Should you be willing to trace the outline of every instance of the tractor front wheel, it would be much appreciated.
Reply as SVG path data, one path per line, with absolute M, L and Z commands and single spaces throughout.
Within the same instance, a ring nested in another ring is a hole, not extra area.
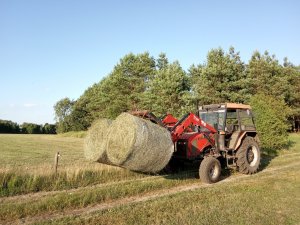
M 246 174 L 251 174 L 256 173 L 259 167 L 261 158 L 261 154 L 260 149 L 253 137 L 246 137 L 243 141 L 237 152 L 236 157 L 237 155 L 237 164 L 239 172 Z
M 205 158 L 204 158 L 200 165 L 199 171 L 199 175 L 202 182 L 207 183 L 214 183 L 218 181 L 220 177 L 221 171 L 221 165 L 218 159 L 217 159 L 213 157 L 207 157 Z

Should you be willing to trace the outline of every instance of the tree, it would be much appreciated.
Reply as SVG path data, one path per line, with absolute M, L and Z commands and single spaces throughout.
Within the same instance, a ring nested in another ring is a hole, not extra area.
M 79 99 L 73 105 L 69 118 L 73 130 L 85 129 L 90 126 L 93 120 L 101 117 L 104 118 L 114 118 L 124 111 L 135 110 L 140 108 L 142 104 L 142 94 L 146 89 L 150 78 L 155 72 L 155 60 L 146 53 L 135 55 L 131 53 L 124 56 L 114 68 L 114 70 L 106 77 L 99 82 L 89 87 Z
M 129 54 L 120 60 L 120 62 L 114 69 L 111 75 L 111 89 L 110 93 L 111 93 L 110 99 L 115 99 L 117 104 L 111 106 L 113 110 L 114 106 L 117 109 L 111 113 L 116 114 L 113 112 L 115 111 L 120 113 L 119 108 L 119 103 L 126 102 L 126 106 L 125 107 L 121 107 L 122 111 L 125 108 L 128 110 L 136 110 L 140 108 L 142 99 L 141 100 L 142 94 L 146 89 L 148 85 L 148 82 L 155 73 L 156 70 L 154 58 L 149 56 L 149 53 L 142 54 L 135 55 Z
M 168 112 L 176 116 L 181 116 L 186 113 L 189 109 L 190 105 L 190 85 L 188 77 L 185 72 L 181 67 L 178 60 L 171 64 L 169 64 L 164 54 L 164 65 L 159 67 L 159 69 L 153 77 L 149 81 L 149 86 L 148 90 L 144 93 L 144 107 L 150 110 L 159 115 L 164 114 Z
M 287 90 L 289 85 L 286 78 L 284 75 L 282 68 L 275 56 L 275 55 L 270 56 L 266 50 L 264 54 L 260 54 L 257 50 L 252 56 L 247 69 L 247 74 L 249 86 L 248 85 L 248 90 L 251 96 L 259 93 L 263 93 L 269 95 L 277 96 L 284 99 L 287 94 Z
M 123 112 L 144 109 L 150 109 L 159 115 L 168 112 L 172 113 L 176 116 L 180 116 L 186 112 L 194 110 L 194 105 L 197 100 L 201 104 L 207 104 L 225 102 L 249 103 L 252 96 L 259 94 L 275 96 L 280 101 L 284 101 L 292 111 L 289 117 L 293 128 L 300 127 L 300 66 L 296 67 L 285 58 L 282 66 L 274 55 L 270 56 L 267 51 L 263 54 L 255 51 L 247 65 L 240 58 L 239 53 L 232 46 L 227 53 L 221 48 L 209 50 L 206 63 L 191 66 L 187 74 L 177 62 L 170 63 L 165 53 L 161 53 L 156 60 L 147 53 L 139 54 L 130 53 L 121 58 L 110 74 L 90 87 L 75 101 L 65 98 L 57 102 L 54 107 L 57 124 L 57 132 L 64 132 L 74 130 L 86 130 L 96 118 L 109 118 L 113 119 Z
M 245 72 L 244 74 L 245 66 L 241 60 L 238 51 L 237 54 L 232 46 L 229 50 L 229 53 L 225 53 L 221 48 L 212 50 L 208 53 L 207 58 L 206 64 L 201 64 L 197 66 L 193 65 L 189 70 L 193 85 L 192 88 L 195 94 L 195 98 L 199 100 L 201 104 L 206 104 L 224 102 L 228 101 L 237 102 L 245 102 Z
M 46 134 L 56 134 L 56 126 L 53 124 L 51 124 L 45 123 L 43 127 L 43 133 Z
M 24 123 L 21 125 L 22 133 L 29 134 L 39 134 L 43 133 L 43 129 L 41 125 L 36 124 L 32 123 L 25 123 L 27 122 Z
M 291 130 L 295 131 L 299 131 L 300 129 L 300 69 L 295 66 L 291 63 L 289 62 L 287 58 L 284 59 L 283 76 L 286 78 L 287 82 L 285 93 L 285 101 L 290 108 L 291 108 L 291 112 L 289 120 L 291 125 Z
M 0 133 L 18 133 L 20 132 L 20 128 L 18 124 L 9 120 L 0 120 Z
M 287 131 L 288 127 L 287 119 L 289 115 L 290 111 L 288 107 L 282 99 L 279 99 L 273 96 L 262 94 L 258 94 L 251 97 L 250 103 L 253 109 L 255 117 L 256 127 L 263 147 L 268 151 L 274 151 L 283 147 L 288 144 L 288 135 Z
M 156 67 L 157 65 L 158 70 L 166 69 L 169 64 L 168 59 L 165 53 L 161 53 L 160 52 L 159 57 L 157 60 Z
M 54 105 L 55 114 L 55 118 L 57 122 L 57 132 L 59 133 L 66 132 L 71 130 L 70 115 L 72 112 L 72 108 L 74 104 L 74 101 L 73 101 L 68 98 L 64 98 L 60 100 Z

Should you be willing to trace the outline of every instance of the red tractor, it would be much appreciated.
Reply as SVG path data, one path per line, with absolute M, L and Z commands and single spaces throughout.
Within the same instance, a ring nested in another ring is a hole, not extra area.
M 158 119 L 155 115 L 148 111 L 136 112 L 131 114 L 148 119 L 164 127 L 170 131 L 174 145 L 174 152 L 168 167 L 176 167 L 181 162 L 188 162 L 200 161 L 199 175 L 201 180 L 206 183 L 213 183 L 219 180 L 221 172 L 221 164 L 225 167 L 236 167 L 241 173 L 248 174 L 252 174 L 258 171 L 261 157 L 260 154 L 259 141 L 253 119 L 250 105 L 230 103 L 223 104 L 219 104 L 200 106 L 196 114 L 188 113 L 179 120 L 175 118 L 170 114 L 165 115 L 162 119 Z

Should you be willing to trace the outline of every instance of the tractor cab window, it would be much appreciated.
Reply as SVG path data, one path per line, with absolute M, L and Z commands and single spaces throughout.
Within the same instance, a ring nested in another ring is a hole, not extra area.
M 241 130 L 255 130 L 255 127 L 253 121 L 252 115 L 250 110 L 248 109 L 240 109 L 239 112 L 239 116 L 241 123 Z
M 211 110 L 200 111 L 199 114 L 199 115 L 201 119 L 202 120 L 207 123 L 214 127 L 218 130 L 224 130 L 225 114 L 225 110 L 223 109 L 220 109 L 218 110 L 209 111 Z M 208 130 L 202 127 L 201 126 L 201 131 L 206 131 Z
M 226 132 L 231 133 L 235 131 L 239 130 L 239 125 L 238 120 L 237 113 L 236 109 L 228 109 L 227 111 L 226 126 L 225 131 L 228 131 Z

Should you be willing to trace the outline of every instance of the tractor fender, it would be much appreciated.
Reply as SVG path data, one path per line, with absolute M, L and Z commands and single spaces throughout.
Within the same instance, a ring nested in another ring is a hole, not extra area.
M 239 137 L 236 142 L 236 144 L 234 150 L 237 150 L 240 146 L 242 143 L 243 139 L 247 136 L 249 136 L 254 137 L 254 138 L 259 145 L 260 142 L 258 136 L 256 132 L 243 132 Z

